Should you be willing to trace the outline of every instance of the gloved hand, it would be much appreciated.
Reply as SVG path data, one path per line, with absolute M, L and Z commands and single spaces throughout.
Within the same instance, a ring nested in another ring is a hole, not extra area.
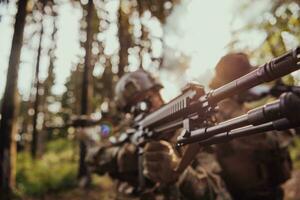
M 85 160 L 88 167 L 91 172 L 94 172 L 100 175 L 107 173 L 113 174 L 117 173 L 116 158 L 117 153 L 119 149 L 118 147 L 109 147 L 101 146 L 99 145 L 92 148 L 88 148 L 87 154 Z
M 166 184 L 167 183 L 171 183 L 177 181 L 179 174 L 175 172 L 175 168 L 176 168 L 179 162 L 179 160 L 172 147 L 169 142 L 163 141 L 154 141 L 146 144 L 143 155 L 143 174 L 152 181 Z
M 129 143 L 125 143 L 120 149 L 118 152 L 117 156 L 117 160 L 118 172 L 120 173 L 124 173 L 133 172 L 138 170 L 138 160 L 137 149 L 136 145 Z

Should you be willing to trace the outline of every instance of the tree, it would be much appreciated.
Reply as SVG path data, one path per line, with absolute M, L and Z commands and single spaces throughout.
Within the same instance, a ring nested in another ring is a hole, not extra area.
M 53 8 L 53 1 L 47 0 L 47 6 L 51 6 L 51 10 L 50 14 L 53 20 L 53 28 L 51 33 L 49 36 L 52 42 L 49 49 L 48 50 L 49 60 L 48 73 L 47 77 L 41 85 L 41 90 L 43 91 L 43 95 L 41 96 L 40 103 L 41 110 L 39 111 L 43 113 L 43 119 L 42 130 L 38 138 L 38 150 L 37 152 L 39 156 L 42 156 L 44 152 L 45 148 L 45 144 L 48 138 L 47 131 L 47 124 L 51 119 L 51 115 L 48 109 L 49 101 L 49 99 L 53 99 L 53 97 L 51 93 L 51 89 L 54 83 L 55 76 L 54 71 L 54 63 L 56 59 L 55 52 L 57 45 L 56 47 L 56 42 L 57 42 L 55 38 L 57 31 L 57 14 L 55 10 Z
M 129 20 L 129 13 L 127 13 L 123 10 L 125 10 L 123 3 L 124 1 L 121 0 L 120 3 L 118 13 L 118 37 L 120 46 L 119 53 L 119 57 L 118 76 L 121 77 L 124 73 L 124 69 L 128 64 L 128 50 L 132 45 L 132 36 L 129 31 L 130 27 Z
M 34 80 L 35 86 L 35 91 L 36 89 L 35 96 L 34 106 L 33 125 L 32 140 L 31 151 L 32 157 L 35 158 L 37 153 L 38 137 L 37 123 L 39 111 L 40 99 L 40 95 L 39 93 L 41 88 L 41 84 L 39 78 L 40 64 L 42 48 L 42 42 L 44 31 L 43 22 L 44 12 L 44 8 L 46 4 L 47 0 L 42 0 L 38 6 L 40 7 L 40 11 L 42 15 L 40 22 L 40 26 L 41 26 L 40 30 L 39 47 L 38 45 L 37 56 L 35 72 L 35 82 Z
M 9 199 L 11 194 L 12 189 L 14 186 L 14 175 L 12 171 L 14 163 L 13 162 L 15 155 L 11 153 L 16 152 L 16 147 L 13 140 L 16 128 L 16 124 L 18 109 L 17 110 L 18 101 L 17 86 L 18 74 L 23 37 L 26 15 L 26 8 L 28 0 L 18 0 L 18 10 L 16 15 L 16 19 L 14 27 L 14 32 L 12 42 L 12 46 L 10 55 L 9 62 L 6 85 L 3 100 L 1 114 L 2 117 L 0 127 L 0 189 L 1 191 L 0 196 L 2 195 L 4 199 Z
M 235 50 L 240 50 L 242 45 L 242 50 L 246 50 L 255 57 L 258 58 L 259 62 L 283 54 L 286 50 L 295 46 L 300 43 L 300 36 L 299 38 L 300 28 L 299 29 L 300 20 L 299 13 L 300 9 L 298 0 L 289 0 L 285 1 L 279 0 L 274 0 L 269 3 L 261 12 L 261 13 L 250 18 L 242 28 L 238 29 L 233 32 L 233 40 L 229 47 L 230 49 Z M 254 48 L 247 44 L 242 44 L 245 42 L 239 39 L 239 35 L 246 33 L 251 31 L 255 31 L 265 36 L 264 37 L 259 45 Z M 237 15 L 239 18 L 245 14 L 248 15 L 252 12 L 254 6 L 261 6 L 259 1 L 245 1 L 239 6 L 243 9 L 236 9 L 242 11 Z
M 92 94 L 92 86 L 91 81 L 92 75 L 91 52 L 91 48 L 93 39 L 92 22 L 94 10 L 94 7 L 93 0 L 89 0 L 87 6 L 87 12 L 86 21 L 87 25 L 86 30 L 86 40 L 84 45 L 85 51 L 84 67 L 82 83 L 81 105 L 81 115 L 86 115 L 90 113 L 90 107 L 89 107 Z M 89 179 L 89 175 L 86 164 L 85 163 L 85 159 L 87 148 L 83 141 L 80 141 L 80 153 L 79 168 L 78 177 L 79 179 L 84 181 L 82 185 L 85 185 L 90 181 L 85 179 Z

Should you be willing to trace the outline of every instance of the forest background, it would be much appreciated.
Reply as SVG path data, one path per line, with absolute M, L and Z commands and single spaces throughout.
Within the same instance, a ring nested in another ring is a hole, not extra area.
M 24 199 L 58 198 L 74 199 L 84 197 L 87 192 L 91 199 L 110 199 L 111 182 L 109 178 L 93 176 L 91 182 L 86 179 L 88 175 L 84 161 L 86 146 L 76 138 L 78 130 L 70 125 L 73 119 L 81 115 L 89 116 L 94 119 L 105 121 L 104 125 L 93 127 L 102 133 L 101 137 L 104 141 L 115 133 L 118 128 L 119 113 L 113 101 L 114 95 L 113 90 L 115 84 L 124 73 L 141 68 L 148 70 L 160 79 L 165 87 L 161 92 L 166 101 L 179 94 L 181 88 L 189 81 L 195 81 L 207 86 L 213 74 L 215 65 L 220 57 L 229 52 L 243 52 L 249 55 L 252 65 L 256 66 L 299 45 L 300 39 L 300 2 L 296 0 L 245 0 L 241 1 L 235 0 L 109 0 L 1 0 L 0 8 L 0 148 L 2 168 L 0 169 L 1 185 L 1 193 L 12 193 L 15 198 Z M 296 178 L 299 165 L 299 143 L 296 139 L 290 149 L 294 160 Z M 300 76 L 298 72 L 283 79 L 288 84 L 299 84 Z M 295 188 L 288 188 L 291 192 L 286 196 L 293 200 Z M 88 191 L 77 187 L 89 185 Z

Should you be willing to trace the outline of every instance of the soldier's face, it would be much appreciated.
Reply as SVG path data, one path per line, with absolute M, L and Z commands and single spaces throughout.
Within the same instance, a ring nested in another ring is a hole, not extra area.
M 147 95 L 145 96 L 147 96 L 147 100 L 150 102 L 151 106 L 150 111 L 153 111 L 161 107 L 164 103 L 160 94 L 158 91 L 149 91 Z
M 135 103 L 132 104 L 138 104 L 140 102 L 146 102 L 147 104 L 147 110 L 151 112 L 161 107 L 164 103 L 164 102 L 158 90 L 151 90 L 144 93 L 139 94 L 139 96 L 135 98 Z

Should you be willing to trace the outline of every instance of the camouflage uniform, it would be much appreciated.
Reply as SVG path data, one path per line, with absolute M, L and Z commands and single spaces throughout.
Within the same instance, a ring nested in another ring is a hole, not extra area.
M 116 195 L 116 199 L 153 199 L 157 200 L 170 199 L 188 199 L 192 200 L 196 199 L 213 200 L 230 200 L 231 198 L 227 191 L 223 181 L 220 176 L 221 169 L 215 157 L 214 153 L 209 149 L 206 151 L 198 154 L 192 166 L 188 167 L 176 183 L 165 186 L 162 185 L 158 186 L 148 180 L 145 192 L 138 192 L 139 183 L 138 185 L 138 160 L 137 149 L 133 144 L 125 143 L 121 146 L 101 147 L 89 153 L 87 160 L 90 167 L 91 171 L 95 172 L 100 175 L 107 173 L 116 181 L 115 187 L 117 191 Z M 119 154 L 125 154 L 122 156 Z M 119 162 L 116 160 L 120 159 Z
M 235 199 L 282 199 L 283 195 L 280 185 L 290 177 L 291 167 L 291 162 L 286 144 L 279 136 L 284 133 L 267 132 L 269 133 L 265 133 L 238 139 L 217 146 L 216 151 L 218 160 L 222 168 L 222 174 L 228 188 Z M 218 113 L 218 117 L 221 121 L 243 114 L 244 107 L 232 99 L 228 99 L 220 104 L 220 112 Z
M 209 199 L 222 200 L 226 199 L 227 200 L 231 199 L 231 197 L 227 190 L 223 180 L 220 175 L 221 171 L 221 167 L 217 161 L 215 155 L 211 149 L 208 149 L 205 151 L 197 154 L 196 158 L 191 167 L 188 168 L 184 173 L 179 181 L 180 185 L 180 190 L 184 196 L 188 199 Z
M 270 132 L 233 140 L 227 143 L 221 144 L 216 147 L 216 155 L 222 170 L 222 176 L 224 179 L 227 187 L 234 199 L 243 200 L 270 200 L 283 198 L 283 193 L 280 185 L 286 181 L 290 177 L 291 167 L 291 162 L 287 147 L 287 142 L 282 139 L 282 135 L 287 133 L 281 133 Z M 216 68 L 216 75 L 211 84 L 211 88 L 216 88 L 241 76 L 251 70 L 251 66 L 245 54 L 229 54 L 221 59 Z M 223 121 L 244 114 L 247 110 L 242 101 L 241 98 L 248 95 L 246 93 L 223 101 L 219 105 L 219 111 L 217 115 L 218 121 Z
M 223 182 L 219 175 L 220 171 L 220 167 L 216 161 L 214 153 L 209 150 L 198 154 L 196 159 L 192 166 L 188 167 L 175 183 L 165 185 L 154 183 L 147 179 L 146 189 L 139 192 L 138 173 L 138 159 L 137 146 L 126 140 L 108 146 L 98 147 L 89 151 L 87 161 L 91 170 L 101 175 L 108 173 L 116 182 L 116 199 L 153 199 L 157 200 L 170 199 L 189 199 L 230 200 L 231 198 L 225 187 Z M 125 111 L 133 111 L 130 105 L 138 103 L 137 99 L 144 95 L 143 91 L 155 89 L 157 93 L 162 86 L 158 83 L 146 72 L 142 70 L 124 75 L 119 82 L 116 87 L 117 104 Z

